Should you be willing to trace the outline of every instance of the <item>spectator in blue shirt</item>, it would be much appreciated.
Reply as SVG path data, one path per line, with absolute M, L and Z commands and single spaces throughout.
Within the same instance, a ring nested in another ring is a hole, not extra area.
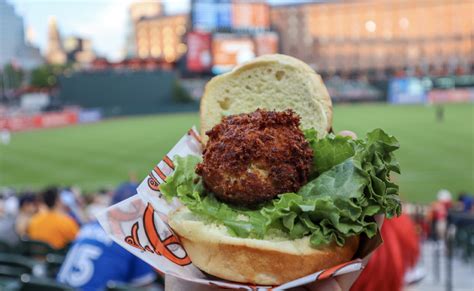
M 135 287 L 149 285 L 155 281 L 157 275 L 153 269 L 147 264 L 111 240 L 96 220 L 87 224 L 81 228 L 59 272 L 57 279 L 58 281 L 69 285 L 79 290 L 104 290 L 110 283 L 131 285 Z M 135 191 L 130 192 L 125 195 L 124 190 L 119 188 L 116 192 L 113 201 L 116 202 L 127 198 L 133 195 Z M 128 184 L 127 191 L 131 188 Z
M 459 194 L 458 199 L 461 205 L 461 210 L 464 212 L 469 212 L 473 209 L 474 201 L 474 197 L 468 193 L 463 192 Z

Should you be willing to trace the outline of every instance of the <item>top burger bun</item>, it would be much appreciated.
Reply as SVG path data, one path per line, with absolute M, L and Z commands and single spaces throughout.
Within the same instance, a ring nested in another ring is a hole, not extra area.
M 327 90 L 320 76 L 304 62 L 286 55 L 275 54 L 261 56 L 239 66 L 230 72 L 213 78 L 207 83 L 204 94 L 201 100 L 200 112 L 201 116 L 201 135 L 204 142 L 208 141 L 205 133 L 221 121 L 221 116 L 252 112 L 259 108 L 268 110 L 281 111 L 292 108 L 301 118 L 301 128 L 315 128 L 322 137 L 332 126 L 332 103 Z
M 191 213 L 188 208 L 182 207 L 169 217 L 169 224 L 180 239 L 193 264 L 209 274 L 232 281 L 262 285 L 278 285 L 348 261 L 352 258 L 359 245 L 359 236 L 347 238 L 343 248 L 334 244 L 313 249 L 310 245 L 309 237 L 293 240 L 274 237 L 262 240 L 234 237 L 228 234 L 226 227 L 213 224 L 207 224 Z

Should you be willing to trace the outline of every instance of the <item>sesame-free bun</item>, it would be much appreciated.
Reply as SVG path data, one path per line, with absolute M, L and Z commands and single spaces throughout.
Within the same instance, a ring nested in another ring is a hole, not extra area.
M 191 213 L 187 207 L 182 207 L 169 216 L 169 224 L 180 239 L 182 244 L 193 264 L 208 274 L 224 279 L 237 282 L 264 285 L 278 285 L 313 273 L 348 261 L 354 256 L 359 244 L 359 237 L 355 236 L 347 239 L 344 247 L 339 247 L 335 244 L 319 248 L 311 248 L 308 236 L 294 240 L 289 240 L 284 238 L 258 239 L 240 238 L 229 235 L 225 226 L 205 223 L 197 216 Z
M 208 141 L 205 132 L 221 121 L 222 116 L 227 115 L 253 112 L 258 108 L 267 110 L 280 111 L 291 109 L 301 117 L 301 129 L 315 128 L 322 137 L 332 126 L 332 105 L 330 96 L 320 76 L 313 69 L 303 62 L 295 58 L 279 54 L 274 54 L 258 57 L 235 68 L 230 72 L 215 77 L 208 82 L 201 100 L 200 111 L 201 135 L 204 142 Z

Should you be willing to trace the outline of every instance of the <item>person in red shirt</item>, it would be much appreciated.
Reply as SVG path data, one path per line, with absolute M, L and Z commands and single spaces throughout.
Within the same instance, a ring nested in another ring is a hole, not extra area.
M 327 291 L 340 291 L 344 290 L 359 291 L 398 291 L 403 290 L 405 274 L 415 266 L 418 261 L 420 252 L 419 241 L 414 222 L 407 215 L 403 214 L 399 217 L 383 221 L 382 217 L 376 217 L 378 224 L 383 226 L 381 231 L 384 242 L 370 257 L 365 260 L 369 262 L 362 271 L 350 273 L 321 281 L 302 287 L 295 289 L 296 290 Z
M 419 237 L 416 231 L 415 225 L 408 215 L 403 214 L 399 217 L 384 221 L 383 227 L 381 231 L 384 241 L 383 245 L 376 250 L 369 261 L 364 270 L 351 288 L 351 290 L 356 291 L 360 290 L 371 291 L 383 290 L 388 291 L 398 291 L 403 289 L 405 274 L 417 264 L 420 253 Z
M 432 237 L 436 240 L 440 240 L 444 239 L 446 231 L 447 223 L 448 210 L 452 207 L 452 200 L 451 193 L 447 190 L 440 190 L 437 194 L 437 200 L 431 204 L 430 215 L 432 223 Z

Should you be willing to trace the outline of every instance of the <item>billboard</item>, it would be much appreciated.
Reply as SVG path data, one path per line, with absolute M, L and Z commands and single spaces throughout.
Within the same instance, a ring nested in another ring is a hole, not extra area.
M 102 118 L 102 113 L 100 109 L 96 108 L 97 109 L 83 109 L 79 111 L 78 116 L 78 123 L 90 123 L 100 121 Z
M 211 61 L 211 34 L 206 32 L 191 31 L 187 35 L 187 45 L 188 47 L 186 63 L 187 61 L 187 69 L 192 72 L 205 72 L 210 70 L 212 65 Z
M 416 78 L 397 78 L 393 79 L 389 82 L 388 95 L 388 102 L 396 104 L 407 104 L 424 103 L 426 100 L 426 93 L 425 89 L 421 80 Z
M 198 29 L 211 31 L 222 28 L 231 28 L 262 29 L 270 28 L 270 8 L 266 1 L 248 0 L 196 0 L 192 2 L 192 23 L 193 29 Z
M 278 53 L 278 34 L 274 32 L 262 32 L 253 36 L 248 34 L 244 35 L 228 34 L 214 34 L 212 41 L 212 56 L 213 62 L 212 73 L 219 74 L 231 70 L 234 66 L 261 55 Z
M 232 23 L 232 15 L 231 8 L 232 8 L 230 0 L 221 0 L 220 2 L 215 5 L 217 5 L 216 10 L 217 10 L 216 15 L 216 26 L 222 28 L 231 27 Z
M 212 71 L 217 74 L 231 70 L 236 65 L 249 60 L 255 57 L 255 46 L 254 42 L 250 36 L 243 36 L 225 35 L 217 34 L 213 36 L 212 45 L 213 64 Z
M 0 118 L 0 129 L 7 129 L 11 131 L 21 131 L 34 129 L 45 128 L 57 127 L 75 124 L 78 122 L 78 113 L 74 111 L 64 111 L 60 112 L 56 112 L 44 113 L 34 115 L 14 116 L 15 117 Z
M 248 1 L 238 1 L 234 0 L 232 4 L 232 28 L 269 28 L 270 24 L 270 10 L 268 4 L 264 2 Z
M 428 101 L 431 103 L 455 103 L 474 102 L 474 89 L 468 88 L 459 88 L 457 89 L 447 89 L 443 90 L 441 89 L 437 89 L 431 90 L 428 94 Z
M 266 33 L 262 33 L 255 35 L 254 39 L 256 48 L 256 55 L 258 56 L 266 54 L 274 54 L 279 52 L 278 47 L 279 45 L 278 40 L 279 42 L 278 34 L 274 32 L 264 32 Z
M 232 14 L 231 10 L 232 6 L 230 0 L 197 0 L 193 1 L 192 8 L 192 22 L 193 28 L 197 29 L 208 30 L 213 30 L 219 28 L 226 27 L 230 27 L 232 24 Z
M 192 8 L 192 24 L 194 28 L 203 29 L 214 29 L 216 26 L 216 20 L 215 15 L 217 10 L 214 1 L 210 0 L 204 1 L 206 0 L 201 0 L 199 1 L 194 1 Z

